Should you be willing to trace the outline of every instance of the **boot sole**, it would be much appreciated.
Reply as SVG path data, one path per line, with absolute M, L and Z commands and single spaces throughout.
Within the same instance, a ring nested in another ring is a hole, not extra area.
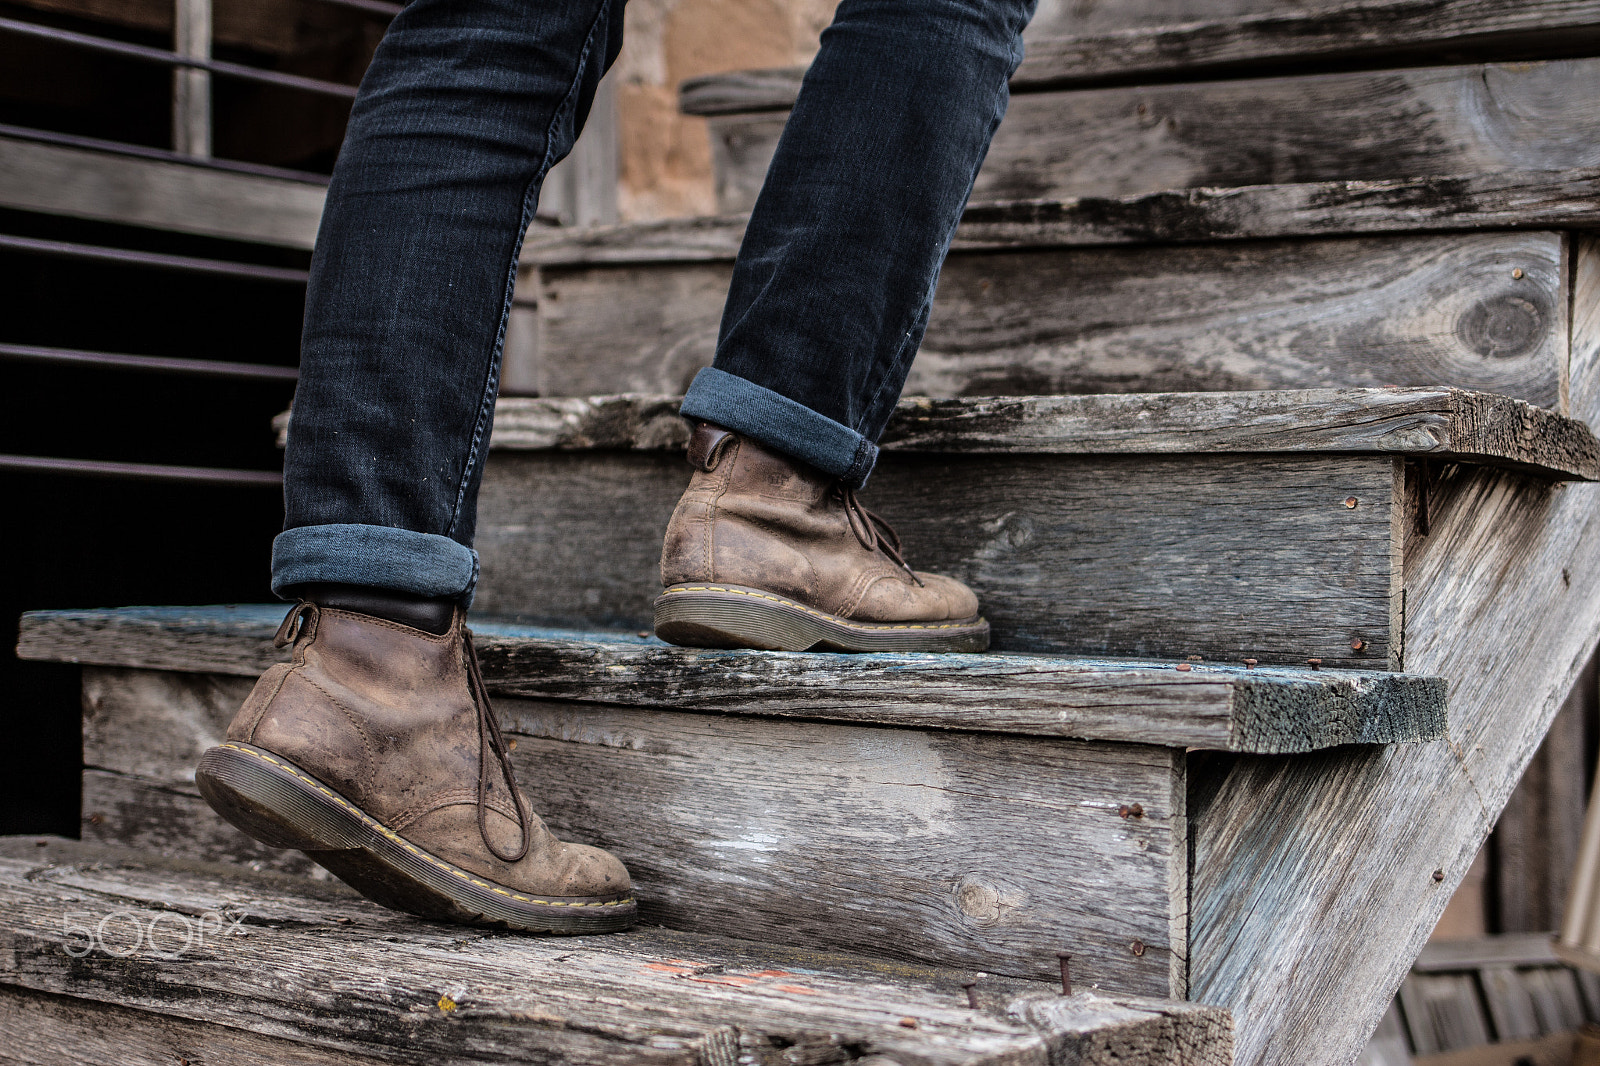
M 269 846 L 300 850 L 375 903 L 430 919 L 550 934 L 591 934 L 624 930 L 635 923 L 637 903 L 632 897 L 537 897 L 502 886 L 431 854 L 396 833 L 303 770 L 269 751 L 230 741 L 205 752 L 195 776 L 200 793 L 217 813 L 249 836 Z
M 949 622 L 903 623 L 864 623 L 841 618 L 769 592 L 740 586 L 685 583 L 669 586 L 655 602 L 655 633 L 663 640 L 676 645 L 713 648 L 746 648 L 782 651 L 827 650 L 849 652 L 983 652 L 989 647 L 989 624 L 981 617 Z

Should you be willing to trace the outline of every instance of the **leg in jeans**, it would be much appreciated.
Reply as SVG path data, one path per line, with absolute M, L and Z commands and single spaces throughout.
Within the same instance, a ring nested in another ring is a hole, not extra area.
M 939 270 L 982 160 L 1008 102 L 1007 80 L 1021 60 L 1021 37 L 1035 0 L 844 0 L 804 81 L 739 250 L 713 367 L 699 373 L 682 405 L 685 416 L 701 422 L 689 454 L 698 471 L 669 528 L 661 569 L 666 592 L 657 605 L 657 632 L 676 643 L 784 648 L 974 650 L 987 645 L 987 631 L 970 590 L 949 579 L 910 572 L 891 530 L 854 500 L 877 460 L 877 441 L 896 402 L 927 323 Z
M 195 779 L 206 800 L 234 825 L 271 846 L 298 848 L 375 901 L 428 917 L 565 933 L 602 932 L 630 926 L 636 909 L 624 864 L 598 848 L 562 842 L 548 831 L 518 789 L 463 621 L 477 570 L 472 544 L 476 494 L 497 386 L 498 361 L 519 247 L 545 172 L 572 144 L 604 68 L 620 47 L 621 0 L 412 0 L 394 20 L 361 87 L 330 190 L 312 269 L 297 396 L 285 468 L 287 528 L 274 545 L 273 588 L 304 596 L 283 622 L 276 644 L 293 647 L 291 659 L 264 673 L 218 746 L 205 753 Z
M 412 0 L 394 20 L 363 81 L 330 188 L 308 286 L 301 369 L 285 463 L 286 529 L 274 545 L 273 588 L 280 593 L 331 583 L 470 602 L 477 571 L 473 542 L 476 502 L 498 383 L 499 360 L 520 247 L 546 171 L 572 148 L 601 76 L 621 46 L 622 0 Z

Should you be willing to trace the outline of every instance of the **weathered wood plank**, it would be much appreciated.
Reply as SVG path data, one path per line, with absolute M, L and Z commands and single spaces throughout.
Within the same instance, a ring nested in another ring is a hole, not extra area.
M 1420 232 L 1445 230 L 1581 228 L 1600 224 L 1600 170 L 1579 168 L 1559 171 L 1526 171 L 1365 181 L 1335 181 L 1166 190 L 1120 197 L 1090 197 L 970 203 L 951 245 L 956 253 L 969 251 Z M 732 214 L 569 229 L 543 229 L 530 232 L 523 261 L 536 266 L 594 266 L 689 261 L 733 261 L 742 240 L 748 215 Z
M 908 398 L 901 401 L 879 443 L 885 450 L 953 454 L 1127 454 L 1333 452 L 1380 453 L 1512 466 L 1559 477 L 1600 478 L 1600 443 L 1585 424 L 1507 397 L 1443 388 L 1410 388 L 1221 393 L 1109 394 L 991 398 Z M 682 450 L 686 445 L 689 425 L 677 415 L 680 397 L 627 394 L 613 396 L 506 398 L 496 406 L 491 448 L 516 450 Z
M 1167 663 L 1065 659 L 1044 656 L 776 653 L 676 648 L 615 633 L 564 633 L 474 619 L 487 685 L 496 694 L 750 715 L 1143 743 L 1173 747 L 1285 752 L 1349 743 L 1387 743 L 1435 738 L 1445 727 L 1443 680 L 1391 673 L 1234 666 L 1200 662 L 1180 672 Z M 205 612 L 40 612 L 25 616 L 23 654 L 84 663 L 140 663 L 137 669 L 85 666 L 84 758 L 86 765 L 187 788 L 200 754 L 219 741 L 255 674 L 282 655 L 267 644 L 280 608 L 264 607 L 260 631 L 246 638 L 217 636 L 215 652 L 198 655 L 181 631 L 204 627 Z M 215 673 L 225 659 L 230 673 Z
M 1587 764 L 1586 726 L 1593 709 L 1594 665 L 1590 665 L 1563 705 L 1543 743 L 1512 794 L 1497 823 L 1491 842 L 1495 855 L 1496 911 L 1500 931 L 1547 933 L 1560 925 L 1579 846 L 1588 798 L 1585 783 Z
M 1600 167 L 1600 152 L 1583 117 L 1600 104 L 1600 60 L 1578 59 L 1531 63 L 1489 64 L 1026 93 L 1014 96 L 973 188 L 974 201 L 1127 196 L 1173 189 L 1335 181 L 1376 181 L 1433 176 Z M 711 119 L 712 136 L 722 142 L 713 158 L 731 170 L 717 179 L 727 198 L 718 211 L 747 211 L 753 202 L 742 198 L 764 175 L 781 130 L 779 116 L 761 112 L 747 118 L 727 115 Z M 1359 136 L 1328 136 L 1328 130 L 1359 130 Z
M 173 785 L 167 780 L 88 767 L 83 771 L 80 834 L 85 841 L 114 845 L 163 855 L 220 861 L 257 870 L 268 870 L 323 879 L 329 876 L 300 853 L 269 848 L 244 835 L 214 813 L 192 786 Z M 236 706 L 230 701 L 217 709 Z
M 1279 68 L 1286 62 L 1388 59 L 1397 67 L 1409 60 L 1436 64 L 1441 56 L 1479 55 L 1497 59 L 1573 54 L 1600 39 L 1600 6 L 1592 0 L 1542 0 L 1535 4 L 1509 5 L 1488 0 L 1341 0 L 1331 3 L 1298 3 L 1286 10 L 1281 5 L 1231 4 L 1232 12 L 1214 4 L 1107 5 L 1112 11 L 1089 14 L 1057 4 L 1042 4 L 1026 35 L 1026 56 L 1010 83 L 1014 93 L 1152 78 L 1173 78 L 1258 67 Z M 704 116 L 790 109 L 797 96 L 804 67 L 728 72 L 685 80 L 678 90 L 681 111 Z
M 408 919 L 337 892 L 210 869 L 62 847 L 63 854 L 0 859 L 0 890 L 9 950 L 0 954 L 4 984 L 295 1041 L 311 1051 L 352 1053 L 401 1062 L 675 1063 L 871 1061 L 1036 1064 L 1051 1062 L 1221 1065 L 1230 1061 L 1225 1013 L 1178 1004 L 1082 994 L 1069 1000 L 994 976 L 981 981 L 979 1009 L 969 1009 L 960 986 L 968 972 L 874 963 L 867 959 L 646 929 L 604 937 L 511 937 Z M 62 909 L 87 912 L 91 920 L 125 910 L 143 925 L 157 917 L 197 920 L 208 912 L 244 913 L 242 927 L 172 959 L 141 948 L 132 963 L 97 949 L 79 960 L 64 951 L 82 941 L 62 931 Z
M 976 589 L 992 627 L 994 649 L 1089 655 L 1302 663 L 1316 657 L 1329 666 L 1400 666 L 1400 623 L 1393 538 L 1399 528 L 1395 460 L 1384 457 L 1247 456 L 1123 457 L 1013 456 L 1001 464 L 975 457 L 903 455 L 886 456 L 874 476 L 868 503 L 896 523 L 915 566 L 956 576 Z M 482 566 L 477 603 L 482 612 L 546 624 L 648 628 L 658 590 L 659 539 L 690 472 L 675 456 L 647 453 L 496 452 L 490 455 L 480 497 L 477 548 Z M 939 499 L 962 499 L 957 514 L 929 496 L 928 485 L 940 485 Z
M 515 746 L 518 777 L 535 808 L 557 834 L 611 849 L 628 863 L 649 924 L 1041 979 L 1056 971 L 1058 951 L 1072 951 L 1074 972 L 1084 985 L 1159 996 L 1182 996 L 1187 903 L 1183 752 L 1149 747 L 756 720 L 502 697 L 496 705 Z M 303 855 L 261 847 L 215 816 L 198 796 L 148 778 L 88 770 L 84 780 L 85 839 L 124 848 L 327 879 Z M 1124 819 L 1118 811 L 1137 802 L 1145 813 Z
M 513 757 L 534 805 L 557 832 L 606 847 L 625 859 L 636 881 L 643 919 L 672 927 L 961 967 L 1045 980 L 1058 972 L 1057 952 L 1071 951 L 1077 981 L 1125 992 L 1182 998 L 1186 965 L 1187 856 L 1182 753 L 1161 748 L 696 715 L 562 702 L 501 699 L 498 707 L 519 743 Z M 1137 802 L 1145 814 L 1124 819 L 1118 810 Z
M 1541 933 L 1520 933 L 1459 940 L 1431 940 L 1424 946 L 1410 969 L 1423 973 L 1474 970 L 1490 967 L 1522 968 L 1560 966 L 1561 962 L 1555 953 L 1549 935 Z
M 1567 354 L 1566 241 L 1556 233 L 1475 233 L 1444 236 L 1390 236 L 1338 240 L 1239 242 L 1159 248 L 1088 248 L 951 255 L 945 265 L 930 324 L 907 384 L 907 394 L 944 396 L 1252 390 L 1350 386 L 1451 386 L 1502 394 L 1561 411 Z M 681 393 L 699 368 L 710 363 L 731 266 L 721 261 L 540 268 L 541 370 L 546 395 L 582 396 L 620 392 Z
M 1515 473 L 1458 468 L 1433 480 L 1431 534 L 1413 540 L 1407 567 L 1407 666 L 1452 678 L 1450 737 L 1440 743 L 1362 751 L 1352 749 L 1291 759 L 1236 755 L 1195 802 L 1191 993 L 1198 1001 L 1230 1005 L 1240 1025 L 1239 1063 L 1341 1064 L 1357 1053 L 1475 855 L 1600 636 L 1600 485 L 1541 485 Z M 1575 417 L 1600 421 L 1600 247 L 1586 237 L 1577 246 L 1572 406 Z
M 175 1066 L 179 1064 L 270 1063 L 274 1066 L 378 1066 L 383 1060 L 323 1049 L 223 1025 L 170 1017 L 151 1011 L 126 1009 L 108 1003 L 23 991 L 0 985 L 0 1057 L 5 1063 L 32 1066 L 58 1066 L 65 1061 L 78 1066 Z
M 85 149 L 0 137 L 0 206 L 310 250 L 315 237 L 327 188 L 318 184 L 145 159 L 109 155 Z
M 1400 987 L 1399 995 L 1413 1046 L 1419 1054 L 1430 1054 L 1486 1044 L 1490 1042 L 1490 1031 L 1473 976 L 1466 974 L 1413 975 Z

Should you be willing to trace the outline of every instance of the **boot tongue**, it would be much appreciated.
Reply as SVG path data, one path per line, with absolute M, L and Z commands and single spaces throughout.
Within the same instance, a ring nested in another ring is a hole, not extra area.
M 364 614 L 421 630 L 436 635 L 442 635 L 448 631 L 454 617 L 456 601 L 452 599 L 431 599 L 382 589 L 340 584 L 307 586 L 303 591 L 304 598 L 323 607 Z

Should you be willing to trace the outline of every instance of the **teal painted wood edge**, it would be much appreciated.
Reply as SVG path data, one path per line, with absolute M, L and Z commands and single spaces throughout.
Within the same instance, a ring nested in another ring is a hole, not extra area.
M 782 653 L 678 648 L 635 632 L 558 629 L 490 619 L 473 619 L 490 687 L 500 694 L 729 713 L 867 722 L 923 728 L 1008 732 L 1270 753 L 1300 752 L 1341 744 L 1381 744 L 1433 740 L 1445 735 L 1447 695 L 1444 679 L 1384 671 L 1074 657 L 1028 654 L 979 655 Z M 268 643 L 286 609 L 282 604 L 33 611 L 23 616 L 18 654 L 25 659 L 250 676 L 280 656 Z M 1118 720 L 1117 703 L 1138 700 L 1142 709 Z

